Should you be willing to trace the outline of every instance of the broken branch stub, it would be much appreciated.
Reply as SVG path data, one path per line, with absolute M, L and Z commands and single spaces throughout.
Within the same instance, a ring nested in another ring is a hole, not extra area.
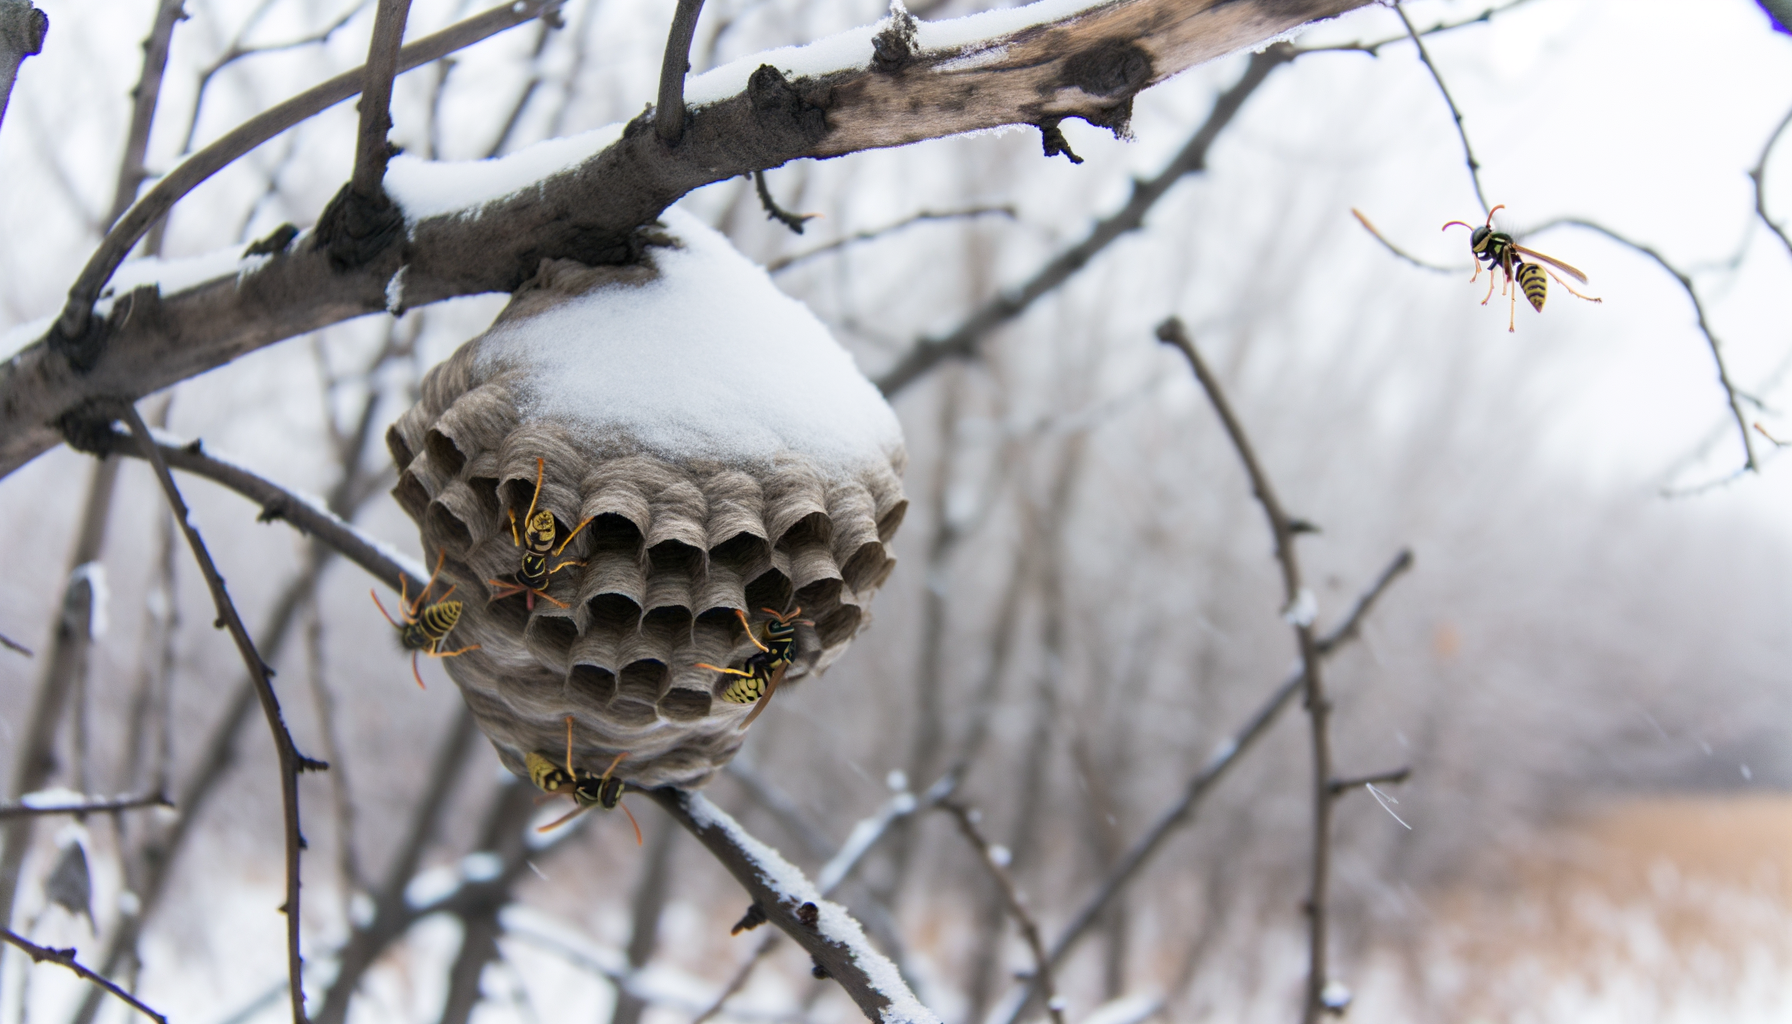
M 427 561 L 446 555 L 437 597 L 452 582 L 465 610 L 443 649 L 478 648 L 443 660 L 505 764 L 522 775 L 530 752 L 564 763 L 567 715 L 574 716 L 573 767 L 599 775 L 623 752 L 614 776 L 643 787 L 701 785 L 740 748 L 744 720 L 770 696 L 738 703 L 741 673 L 766 660 L 774 619 L 792 622 L 797 630 L 784 684 L 819 673 L 838 657 L 867 620 L 866 607 L 895 564 L 888 544 L 907 507 L 898 477 L 906 458 L 895 415 L 817 320 L 709 228 L 675 210 L 665 218 L 670 232 L 643 235 L 638 262 L 603 268 L 547 259 L 491 327 L 427 374 L 419 401 L 387 435 L 401 475 L 394 496 L 420 526 Z M 544 559 L 532 568 L 526 560 L 532 534 Z

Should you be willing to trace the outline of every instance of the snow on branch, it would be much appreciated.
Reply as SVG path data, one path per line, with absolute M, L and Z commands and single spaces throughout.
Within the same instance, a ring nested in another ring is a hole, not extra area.
M 629 261 L 641 248 L 637 231 L 694 188 L 797 159 L 835 156 L 1012 124 L 1046 125 L 1071 116 L 1124 132 L 1136 93 L 1196 64 L 1276 37 L 1312 20 L 1338 15 L 1368 0 L 1114 0 L 1090 6 L 1080 0 L 1044 0 L 1036 5 L 939 23 L 920 23 L 899 10 L 884 22 L 805 46 L 758 55 L 690 81 L 685 131 L 671 146 L 654 131 L 651 110 L 601 149 L 570 164 L 549 164 L 528 180 L 503 180 L 503 192 L 465 188 L 465 207 L 412 218 L 408 234 L 351 270 L 335 265 L 316 235 L 257 257 L 254 264 L 166 295 L 153 283 L 119 296 L 104 319 L 92 316 L 79 339 L 48 335 L 0 367 L 0 476 L 10 472 L 93 420 L 92 399 L 138 398 L 272 343 L 391 306 L 387 284 L 403 270 L 403 308 L 474 293 L 515 291 L 549 257 L 595 264 Z M 488 177 L 489 164 L 433 168 L 462 182 Z

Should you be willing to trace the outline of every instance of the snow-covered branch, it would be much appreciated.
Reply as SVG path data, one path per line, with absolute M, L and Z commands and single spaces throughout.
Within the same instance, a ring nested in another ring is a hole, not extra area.
M 625 127 L 545 143 L 492 163 L 412 166 L 441 201 L 420 201 L 389 176 L 388 189 L 407 207 L 407 236 L 352 270 L 335 265 L 315 236 L 238 260 L 227 253 L 211 276 L 176 282 L 148 277 L 134 291 L 115 281 L 116 300 L 88 323 L 81 338 L 40 339 L 0 369 L 0 474 L 9 473 L 91 419 L 90 399 L 138 398 L 275 342 L 353 317 L 485 292 L 512 291 L 534 275 L 544 258 L 565 258 L 591 264 L 625 261 L 640 252 L 639 230 L 691 189 L 797 159 L 835 156 L 1012 124 L 1049 124 L 1071 116 L 1122 131 L 1137 92 L 1200 62 L 1262 42 L 1311 21 L 1361 6 L 1366 0 L 1117 0 L 1091 6 L 1081 0 L 1047 1 L 940 23 L 918 23 L 904 14 L 805 46 L 758 54 L 692 79 L 685 90 L 690 110 L 681 140 L 669 147 L 652 129 L 651 111 Z M 69 352 L 79 352 L 84 370 L 70 365 Z M 402 268 L 402 291 L 388 288 Z

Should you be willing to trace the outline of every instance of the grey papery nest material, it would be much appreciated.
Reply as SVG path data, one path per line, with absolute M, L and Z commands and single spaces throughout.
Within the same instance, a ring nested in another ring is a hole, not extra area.
M 480 358 L 493 334 L 600 288 L 633 288 L 656 278 L 651 257 L 647 265 L 596 268 L 547 261 L 486 332 L 426 374 L 421 399 L 387 434 L 401 476 L 393 494 L 420 528 L 428 563 L 446 553 L 435 600 L 450 582 L 465 607 L 446 648 L 480 647 L 442 661 L 508 769 L 526 777 L 525 755 L 533 750 L 564 761 L 566 715 L 575 715 L 574 765 L 599 774 L 624 750 L 616 775 L 639 786 L 702 785 L 736 753 L 745 737 L 739 725 L 755 706 L 720 699 L 732 678 L 696 664 L 739 666 L 757 649 L 738 620 L 737 608 L 761 623 L 767 610 L 802 609 L 797 652 L 784 683 L 817 674 L 837 659 L 867 620 L 868 600 L 894 568 L 889 543 L 907 508 L 900 481 L 903 451 L 850 468 L 788 449 L 763 460 L 667 458 L 613 425 L 594 438 L 589 424 L 537 412 L 532 389 L 552 386 L 511 346 L 503 359 Z M 515 510 L 519 531 L 536 485 L 538 458 L 546 464 L 537 507 L 554 513 L 560 538 L 595 516 L 554 563 L 582 560 L 551 575 L 546 590 L 568 608 L 537 598 L 530 612 L 520 594 L 488 603 L 492 580 L 511 581 L 520 563 L 507 512 Z

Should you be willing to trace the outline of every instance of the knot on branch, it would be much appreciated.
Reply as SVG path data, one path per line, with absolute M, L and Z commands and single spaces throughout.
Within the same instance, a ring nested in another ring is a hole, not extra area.
M 819 906 L 812 902 L 805 902 L 798 907 L 795 918 L 805 927 L 813 929 L 818 927 L 819 915 Z
M 734 924 L 730 931 L 731 936 L 752 930 L 765 923 L 769 919 L 761 903 L 754 902 L 749 907 L 741 919 Z
M 4 38 L 6 48 L 15 51 L 20 59 L 40 54 L 50 22 L 46 13 L 25 3 L 23 12 L 3 9 L 8 5 L 0 6 L 0 37 Z
M 877 71 L 885 73 L 897 73 L 913 62 L 919 49 L 917 34 L 918 22 L 898 0 L 893 4 L 888 18 L 882 30 L 875 35 L 872 41 L 873 52 L 872 67 Z
M 313 247 L 325 250 L 333 267 L 337 272 L 349 272 L 365 266 L 380 256 L 401 237 L 405 225 L 402 211 L 383 190 L 371 196 L 358 192 L 349 183 L 341 189 L 321 213 L 315 231 Z
M 1061 154 L 1065 155 L 1072 164 L 1082 164 L 1084 160 L 1072 151 L 1060 128 L 1062 117 L 1049 117 L 1042 120 L 1036 124 L 1041 132 L 1044 156 L 1048 158 Z
M 290 222 L 282 224 L 265 237 L 254 242 L 244 251 L 244 256 L 270 256 L 283 254 L 287 251 L 298 234 L 298 228 Z
M 813 145 L 828 133 L 826 109 L 832 100 L 832 88 L 823 83 L 806 80 L 794 85 L 776 67 L 762 64 L 749 78 L 747 95 L 757 120 L 764 127 L 794 132 L 804 145 Z
M 86 398 L 76 405 L 65 410 L 55 418 L 52 424 L 70 448 L 87 454 L 104 457 L 113 451 L 116 442 L 123 434 L 114 427 L 120 404 L 124 399 L 106 396 Z
M 1071 55 L 1064 60 L 1060 70 L 1059 86 L 1076 88 L 1091 97 L 1113 101 L 1092 112 L 1080 115 L 1089 123 L 1109 129 L 1116 137 L 1125 138 L 1129 133 L 1133 96 L 1149 84 L 1154 74 L 1154 66 L 1150 55 L 1133 41 L 1125 39 L 1112 39 L 1100 42 Z

